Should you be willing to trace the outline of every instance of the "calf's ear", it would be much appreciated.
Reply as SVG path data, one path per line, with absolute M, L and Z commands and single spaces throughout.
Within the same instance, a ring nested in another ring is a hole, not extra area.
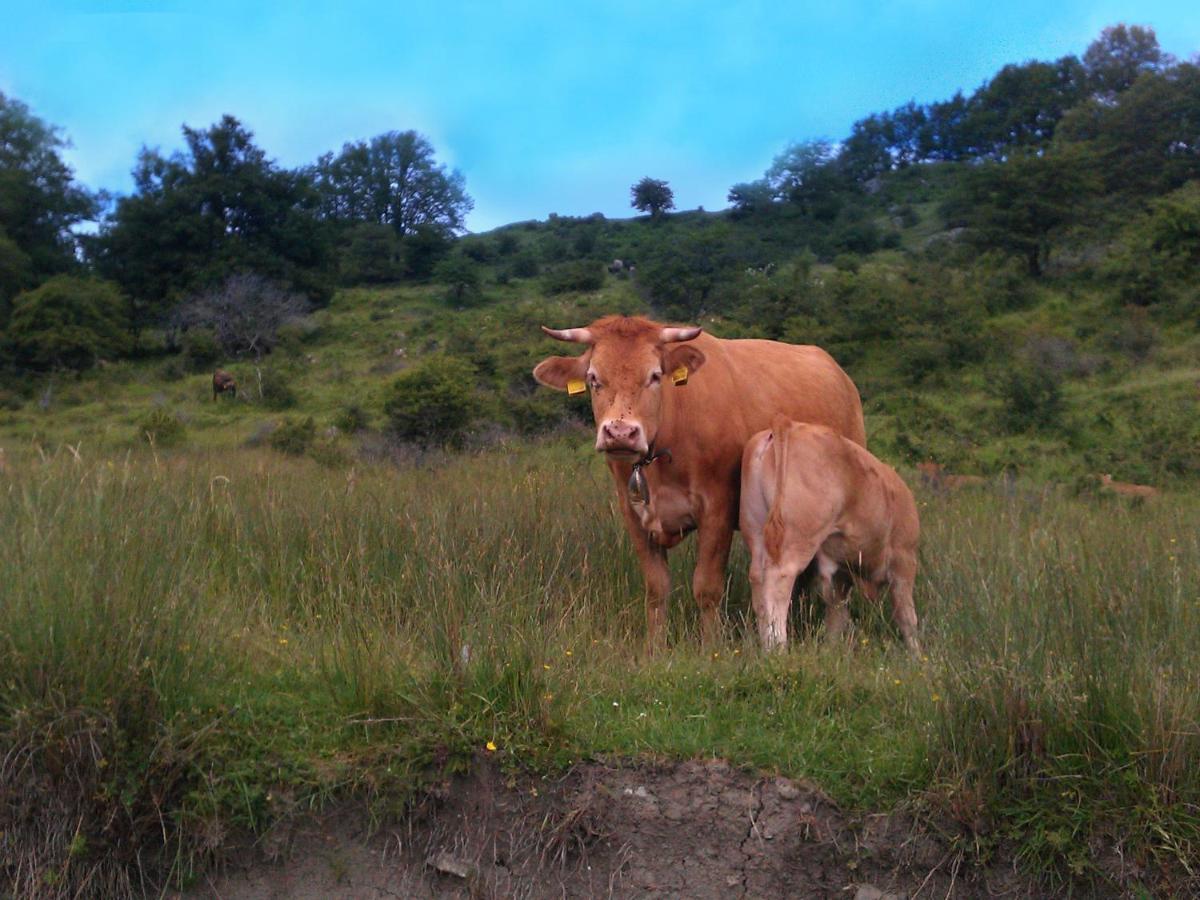
M 577 382 L 582 386 L 586 371 L 586 366 L 582 357 L 552 356 L 539 363 L 533 370 L 533 376 L 538 383 L 556 390 L 568 390 L 568 382 Z
M 693 345 L 687 344 L 668 345 L 664 353 L 664 372 L 670 374 L 681 368 L 687 369 L 687 375 L 693 374 L 702 367 L 706 359 L 704 353 Z

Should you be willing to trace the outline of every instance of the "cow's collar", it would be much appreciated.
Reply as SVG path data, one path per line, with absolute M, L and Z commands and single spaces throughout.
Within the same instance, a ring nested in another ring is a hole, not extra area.
M 645 456 L 633 465 L 632 471 L 627 484 L 628 497 L 631 504 L 640 505 L 648 505 L 650 501 L 650 490 L 648 482 L 642 470 L 652 464 L 656 459 L 664 458 L 668 463 L 673 458 L 670 449 L 654 450 L 652 446 Z

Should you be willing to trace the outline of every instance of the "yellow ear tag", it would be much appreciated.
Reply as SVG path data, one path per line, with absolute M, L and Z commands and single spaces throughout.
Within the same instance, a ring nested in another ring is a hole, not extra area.
M 586 392 L 586 385 L 584 381 L 580 379 L 570 379 L 567 383 L 567 391 L 570 396 L 581 394 Z
M 686 366 L 681 365 L 671 373 L 671 379 L 676 386 L 682 386 L 687 384 L 689 375 L 688 370 Z

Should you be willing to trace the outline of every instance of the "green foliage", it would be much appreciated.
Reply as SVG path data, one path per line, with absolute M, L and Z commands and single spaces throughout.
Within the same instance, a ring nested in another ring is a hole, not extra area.
M 963 173 L 959 194 L 946 206 L 945 214 L 952 219 L 961 218 L 969 228 L 971 239 L 982 248 L 996 248 L 1012 252 L 1025 260 L 1030 276 L 1040 275 L 1048 258 L 1052 235 L 1078 215 L 1082 203 L 1098 193 L 1100 186 L 1088 153 L 1078 146 L 1043 155 L 1016 155 L 1002 163 L 987 163 Z
M 24 288 L 51 275 L 73 271 L 76 267 L 77 240 L 71 229 L 76 225 L 95 216 L 99 208 L 99 198 L 74 181 L 73 173 L 60 154 L 68 146 L 58 129 L 37 118 L 24 103 L 0 93 L 0 314 L 5 301 Z
M 215 365 L 220 359 L 222 355 L 222 350 L 212 330 L 205 328 L 191 328 L 185 334 L 182 341 L 182 354 L 184 362 L 193 371 L 203 371 Z
M 269 434 L 268 443 L 272 449 L 285 454 L 295 456 L 302 456 L 308 452 L 316 437 L 316 426 L 314 418 L 310 416 L 302 419 L 285 419 Z
M 373 223 L 391 226 L 399 237 L 411 235 L 421 228 L 431 228 L 447 234 L 462 230 L 465 215 L 473 208 L 473 202 L 465 191 L 465 180 L 457 170 L 449 172 L 435 161 L 433 147 L 423 135 L 410 131 L 383 133 L 367 141 L 347 142 L 337 156 L 331 153 L 323 155 L 310 172 L 320 198 L 320 210 L 323 218 L 336 223 Z
M 469 425 L 481 409 L 475 386 L 476 371 L 470 363 L 452 356 L 433 356 L 405 371 L 393 382 L 384 405 L 389 431 L 401 440 L 424 445 L 458 445 L 462 443 Z
M 401 280 L 406 275 L 405 249 L 402 241 L 392 226 L 371 222 L 362 222 L 346 228 L 343 234 L 339 254 L 339 272 L 342 283 L 347 285 L 388 283 Z
M 17 365 L 28 369 L 43 370 L 64 368 L 79 371 L 90 368 L 100 359 L 115 359 L 130 348 L 125 300 L 113 284 L 95 279 L 56 276 L 35 289 L 17 296 L 6 331 L 6 337 Z
M 436 266 L 433 272 L 434 280 L 447 287 L 446 302 L 456 306 L 470 305 L 481 300 L 481 279 L 479 266 L 464 254 L 454 253 L 441 260 Z
M 366 430 L 370 423 L 370 416 L 366 409 L 356 403 L 352 403 L 343 407 L 334 418 L 333 423 L 338 429 L 347 434 L 351 434 Z
M 1046 368 L 1015 368 L 1007 372 L 999 382 L 998 391 L 1003 404 L 1002 422 L 1004 427 L 1013 432 L 1060 427 L 1064 404 L 1058 377 Z
M 186 425 L 177 413 L 161 407 L 156 407 L 138 420 L 137 433 L 140 440 L 159 448 L 177 447 L 185 442 L 187 434 Z
M 597 261 L 583 260 L 562 262 L 548 270 L 543 279 L 543 288 L 547 294 L 558 294 L 575 291 L 579 292 L 596 291 L 603 287 L 605 278 L 604 266 Z
M 665 212 L 675 208 L 673 193 L 666 181 L 652 178 L 647 176 L 631 187 L 631 206 L 640 211 L 650 213 L 654 218 L 658 218 Z
M 135 193 L 119 200 L 113 215 L 93 244 L 97 270 L 117 281 L 134 300 L 134 324 L 137 328 L 159 321 L 175 301 L 224 281 L 233 274 L 250 272 L 283 283 L 318 305 L 327 302 L 331 293 L 332 247 L 329 232 L 316 218 L 317 196 L 306 176 L 279 168 L 254 142 L 252 133 L 233 117 L 227 116 L 208 129 L 182 128 L 188 151 L 166 158 L 151 150 L 143 150 L 134 171 Z
M 256 384 L 258 396 L 264 405 L 272 409 L 285 409 L 295 406 L 299 400 L 289 377 L 285 372 L 277 368 L 256 369 Z

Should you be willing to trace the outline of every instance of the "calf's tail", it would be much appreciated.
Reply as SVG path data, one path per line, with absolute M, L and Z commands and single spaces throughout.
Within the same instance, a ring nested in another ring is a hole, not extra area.
M 772 421 L 771 432 L 769 439 L 774 455 L 774 495 L 764 530 L 764 543 L 768 556 L 777 562 L 781 557 L 785 533 L 782 510 L 784 482 L 787 469 L 787 456 L 788 438 L 791 422 L 785 415 L 777 414 Z

